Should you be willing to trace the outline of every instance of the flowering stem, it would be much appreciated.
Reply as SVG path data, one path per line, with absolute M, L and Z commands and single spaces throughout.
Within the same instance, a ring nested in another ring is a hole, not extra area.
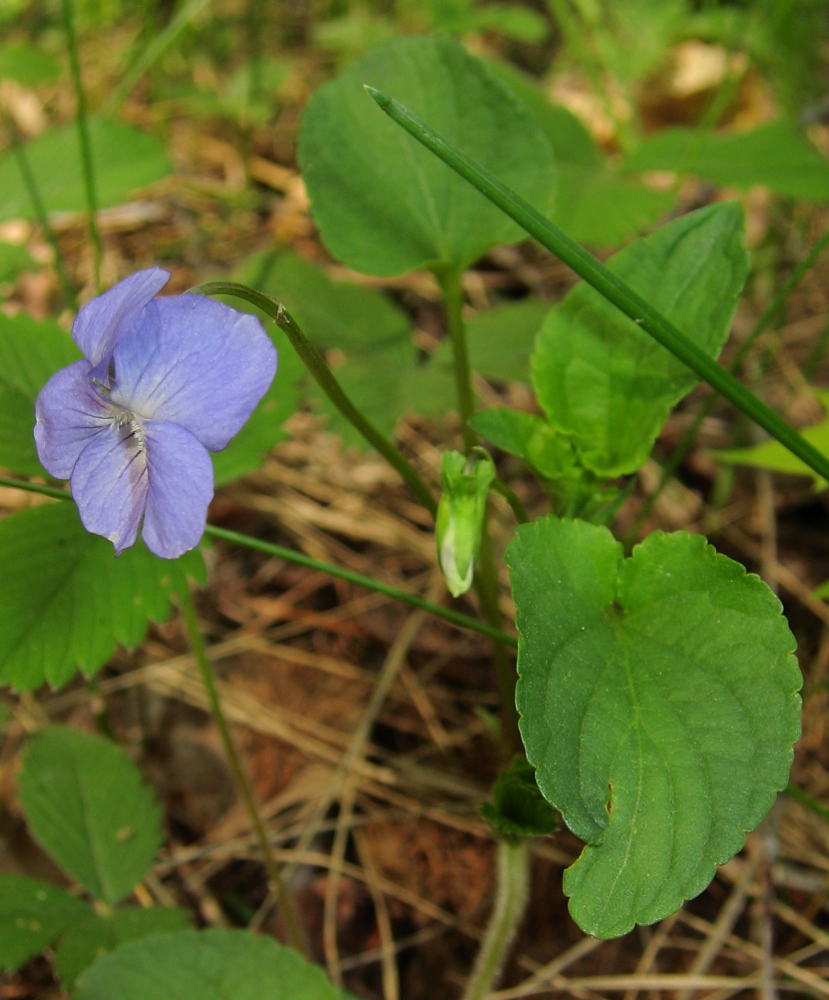
M 489 995 L 502 970 L 510 948 L 525 912 L 529 896 L 529 840 L 500 840 L 498 844 L 497 863 L 497 883 L 495 904 L 474 966 L 463 996 L 463 1000 L 482 1000 Z
M 40 191 L 19 136 L 16 125 L 8 112 L 3 107 L 3 117 L 9 132 L 15 157 L 36 216 L 46 238 L 53 250 L 55 269 L 68 307 L 77 313 L 78 305 L 75 292 L 69 280 L 57 238 L 49 222 L 48 214 L 40 194 Z
M 474 397 L 472 389 L 466 330 L 462 312 L 463 296 L 460 271 L 450 268 L 438 274 L 445 300 L 448 326 L 452 345 L 454 368 L 464 449 L 468 453 L 476 446 L 478 438 L 469 423 L 474 411 Z M 493 637 L 492 652 L 500 703 L 502 728 L 501 735 L 504 754 L 507 759 L 522 751 L 515 697 L 517 674 L 515 664 L 503 643 Z M 492 628 L 501 631 L 503 623 L 499 602 L 499 589 L 496 559 L 487 516 L 483 521 L 478 563 L 474 578 L 474 585 L 484 617 Z
M 455 625 L 496 639 L 505 644 L 514 646 L 518 643 L 515 637 L 492 627 L 486 623 L 451 609 L 433 603 L 418 595 L 348 569 L 315 559 L 301 552 L 271 543 L 240 533 L 207 524 L 205 531 L 206 535 L 271 555 L 336 577 L 426 611 Z M 72 501 L 71 495 L 66 489 L 0 476 L 0 485 L 42 495 L 59 500 Z
M 102 245 L 97 223 L 97 201 L 94 168 L 91 151 L 85 100 L 72 13 L 72 0 L 62 0 L 63 16 L 71 73 L 76 100 L 76 115 L 88 213 L 88 226 L 93 248 L 93 252 L 96 288 L 99 295 L 102 289 L 101 276 Z
M 516 193 L 454 146 L 397 101 L 370 87 L 365 88 L 385 113 L 478 190 L 602 295 L 658 342 L 824 479 L 829 479 L 829 459 L 691 340 L 647 301 L 556 225 L 547 219 Z
M 413 467 L 392 442 L 381 433 L 354 405 L 345 393 L 316 347 L 309 341 L 293 318 L 275 298 L 235 282 L 223 281 L 213 281 L 196 286 L 190 291 L 205 295 L 227 295 L 237 297 L 249 302 L 265 312 L 283 329 L 306 367 L 337 409 L 398 472 L 432 516 L 436 514 L 437 504 L 429 488 Z
M 235 747 L 214 681 L 205 646 L 189 591 L 185 585 L 179 595 L 179 602 L 193 654 L 198 664 L 214 721 L 219 731 L 227 759 L 234 777 L 235 782 L 247 809 L 263 858 L 271 886 L 280 903 L 291 944 L 302 954 L 307 954 L 303 935 L 292 903 L 281 877 L 279 869 L 272 852 L 264 824 L 257 808 L 252 788 L 244 772 L 241 761 Z

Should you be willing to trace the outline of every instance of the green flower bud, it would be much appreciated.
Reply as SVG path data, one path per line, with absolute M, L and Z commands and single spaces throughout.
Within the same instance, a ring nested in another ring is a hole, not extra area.
M 480 546 L 488 490 L 495 476 L 495 468 L 491 456 L 482 448 L 474 448 L 468 457 L 456 451 L 443 452 L 441 467 L 442 494 L 438 508 L 436 522 L 436 541 L 439 562 L 450 592 L 456 597 L 466 592 L 472 584 L 475 564 Z

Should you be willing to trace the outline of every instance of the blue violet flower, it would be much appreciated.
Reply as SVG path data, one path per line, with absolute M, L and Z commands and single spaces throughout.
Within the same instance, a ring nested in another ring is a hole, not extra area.
M 86 357 L 53 374 L 37 398 L 34 434 L 40 461 L 54 478 L 68 479 L 85 529 L 112 540 L 117 554 L 134 544 L 143 518 L 143 539 L 152 553 L 171 560 L 199 544 L 213 492 L 213 469 L 208 451 L 220 451 L 239 432 L 269 387 L 276 371 L 276 350 L 256 317 L 192 293 L 154 299 L 171 275 L 156 267 L 135 273 L 85 305 L 74 320 L 72 337 Z

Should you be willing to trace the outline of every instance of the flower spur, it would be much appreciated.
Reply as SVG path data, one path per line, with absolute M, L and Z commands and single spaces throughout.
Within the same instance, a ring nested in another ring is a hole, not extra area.
M 73 323 L 72 336 L 85 357 L 52 375 L 37 398 L 34 436 L 41 463 L 54 478 L 68 479 L 84 528 L 112 540 L 117 554 L 135 543 L 143 520 L 143 539 L 153 554 L 173 559 L 197 545 L 205 528 L 208 505 L 213 495 L 213 471 L 209 451 L 221 451 L 245 423 L 273 380 L 277 362 L 276 351 L 257 318 L 198 295 L 186 294 L 155 299 L 171 275 L 156 267 L 135 273 L 83 307 Z

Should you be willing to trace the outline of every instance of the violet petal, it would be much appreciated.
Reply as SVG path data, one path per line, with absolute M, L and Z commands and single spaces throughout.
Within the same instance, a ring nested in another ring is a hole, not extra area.
M 36 421 L 34 436 L 40 462 L 51 475 L 59 479 L 68 479 L 81 453 L 95 434 L 111 420 L 111 410 L 91 386 L 88 377 L 91 366 L 88 360 L 80 360 L 60 370 L 49 379 L 38 396 L 35 406 Z
M 191 433 L 179 425 L 167 422 L 150 420 L 144 424 L 148 461 L 148 475 L 149 491 L 142 535 L 150 551 L 164 558 L 176 558 L 198 544 L 205 529 L 208 505 L 213 496 L 213 466 L 208 452 Z
M 190 431 L 208 450 L 221 450 L 244 424 L 271 383 L 276 370 L 276 351 L 256 316 L 242 313 L 199 295 L 186 294 L 154 300 L 145 309 L 138 324 L 117 343 L 114 354 L 115 379 L 111 398 L 145 418 L 175 422 Z
M 116 554 L 135 543 L 141 518 L 146 505 L 148 492 L 146 451 L 141 435 L 128 426 L 119 426 L 113 421 L 100 428 L 81 453 L 72 472 L 70 486 L 84 527 L 89 531 L 106 537 L 115 544 Z
M 109 290 L 93 299 L 80 309 L 72 328 L 72 337 L 87 359 L 95 366 L 108 361 L 119 338 L 128 332 L 143 309 L 166 284 L 171 276 L 169 272 L 156 266 L 135 273 L 119 282 Z

